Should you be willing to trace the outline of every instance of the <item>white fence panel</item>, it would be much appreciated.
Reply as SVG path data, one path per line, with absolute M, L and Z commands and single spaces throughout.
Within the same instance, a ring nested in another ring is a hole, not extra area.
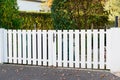
M 79 66 L 80 58 L 79 60 L 80 54 L 79 47 L 80 45 L 79 40 L 80 42 L 79 37 L 80 37 L 79 34 L 79 30 L 75 30 L 75 67 L 77 68 L 81 67 Z
M 94 31 L 93 32 L 93 68 L 97 69 L 98 67 L 98 43 L 97 45 L 98 41 L 97 43 L 98 39 L 98 36 L 96 35 L 98 35 L 96 30 Z
M 41 52 L 41 33 L 42 35 L 41 30 L 38 30 L 37 32 L 38 44 L 38 65 L 42 65 L 42 60 L 41 57 L 42 59 L 41 55 L 42 57 Z
M 92 31 L 91 30 L 87 30 L 87 68 L 92 68 Z
M 104 47 L 105 49 L 104 42 L 104 30 L 100 30 L 100 69 L 104 69 L 104 63 L 105 65 L 104 60 L 105 60 L 104 57 Z
M 106 69 L 111 69 L 110 65 L 114 66 L 111 64 L 111 61 L 112 53 L 111 50 L 112 50 L 111 45 L 112 45 L 111 42 L 112 39 L 111 35 L 111 31 L 112 30 L 108 29 L 106 31 Z M 118 52 L 119 54 L 119 51 Z M 119 55 L 118 56 L 119 58 Z M 112 59 L 113 59 L 113 58 L 112 57 Z M 119 67 L 119 64 L 118 65 Z
M 8 36 L 9 42 L 8 40 L 9 46 L 9 54 L 8 52 L 9 58 L 9 63 L 12 63 L 12 51 L 13 53 L 12 48 L 12 31 L 10 30 L 8 30 Z
M 31 61 L 31 57 L 32 59 L 31 54 L 32 54 L 31 49 L 32 49 L 31 46 L 32 46 L 31 43 L 31 38 L 32 40 L 31 35 L 31 30 L 28 30 L 27 33 L 27 41 L 28 53 L 28 57 L 27 61 L 28 59 L 28 64 L 32 64 Z
M 4 37 L 3 41 L 4 39 L 3 43 L 4 41 L 4 49 L 3 60 L 6 64 L 8 60 L 7 61 L 8 51 L 8 46 L 7 41 L 8 39 L 7 34 L 7 30 L 4 30 L 4 34 L 3 39 Z
M 22 51 L 23 49 L 22 56 L 23 64 L 24 64 L 28 63 L 25 61 L 27 60 L 26 57 L 26 30 L 22 30 Z
M 63 43 L 62 41 L 63 47 L 63 66 L 66 67 L 67 67 L 67 57 L 68 59 L 67 51 L 68 53 L 67 48 L 67 30 L 64 30 L 63 33 Z
M 85 68 L 85 62 L 86 64 L 85 57 L 85 30 L 81 30 L 81 68 Z
M 33 61 L 33 65 L 36 65 L 37 64 L 36 59 L 36 30 L 32 30 L 32 51 L 33 49 L 32 53 Z
M 16 30 L 13 30 L 13 34 L 14 32 L 13 37 L 13 63 L 17 63 L 17 45 L 16 38 L 17 40 L 16 35 L 17 34 Z
M 0 30 L 0 63 L 4 64 L 2 63 L 4 63 L 3 60 L 3 52 L 4 54 L 3 45 L 4 45 L 3 42 L 3 31 L 5 30 L 1 29 Z
M 47 66 L 47 31 L 45 30 L 43 30 L 43 65 Z
M 52 45 L 53 39 L 53 35 L 52 30 L 49 30 L 48 33 L 48 66 L 52 66 L 53 65 L 52 60 L 53 62 L 53 54 L 52 56 L 53 52 L 52 54 L 53 49 L 52 51 L 53 47 Z
M 22 35 L 21 30 L 18 30 L 18 64 L 21 64 L 22 62 L 22 55 L 21 52 L 22 54 L 22 50 L 21 37 L 21 33 Z
M 60 30 L 58 30 L 58 66 L 62 67 L 62 31 Z
M 53 34 L 53 40 L 52 44 L 53 48 L 52 51 L 53 49 L 52 53 L 53 59 L 53 66 L 56 66 L 56 60 L 57 62 L 56 57 L 56 32 L 54 30 L 52 34 Z
M 8 50 L 7 45 L 7 30 L 3 29 L 0 29 L 0 63 L 4 64 L 3 63 L 5 62 L 6 64 L 7 60 L 7 54 Z
M 73 67 L 73 30 L 69 30 L 69 67 Z
M 95 30 L 93 32 L 93 68 L 97 69 L 98 67 L 98 32 L 99 31 Z
M 120 28 L 111 28 L 110 31 L 110 35 L 107 37 L 109 37 L 108 40 L 110 39 L 110 45 L 112 45 L 108 47 L 110 47 L 110 49 L 106 48 L 111 51 L 109 55 L 111 56 L 109 56 L 110 58 L 110 62 L 109 60 L 110 66 L 110 68 L 112 72 L 120 72 L 120 35 L 119 37 L 120 32 Z
M 2 47 L 6 48 L 6 51 L 3 52 L 7 54 L 4 54 L 4 62 L 12 63 L 25 64 L 41 65 L 46 66 L 50 66 L 69 67 L 84 68 L 103 69 L 107 69 L 110 68 L 110 64 L 107 62 L 110 62 L 110 57 L 108 53 L 108 52 L 111 53 L 107 50 L 111 50 L 109 47 L 111 41 L 107 38 L 110 38 L 110 36 L 109 32 L 105 32 L 104 30 L 92 30 L 94 31 L 88 30 L 87 31 L 83 30 L 79 31 L 79 30 L 57 30 L 36 30 L 4 30 L 4 46 Z M 106 64 L 106 68 L 105 67 Z

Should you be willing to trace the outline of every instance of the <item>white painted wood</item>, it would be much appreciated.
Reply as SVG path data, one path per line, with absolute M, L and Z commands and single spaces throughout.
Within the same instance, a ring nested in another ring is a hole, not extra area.
M 99 31 L 95 30 L 93 32 L 93 65 L 94 69 L 98 69 L 98 32 Z
M 36 62 L 36 30 L 32 30 L 32 45 L 33 53 L 32 51 L 33 57 L 33 65 L 34 65 L 38 64 Z
M 23 64 L 26 64 L 28 59 L 28 65 L 29 63 L 30 65 L 32 60 L 33 62 L 34 63 L 32 64 L 37 65 L 37 61 L 36 63 L 37 59 L 38 61 L 38 65 L 42 65 L 41 61 L 42 62 L 43 60 L 43 65 L 46 66 L 48 61 L 48 66 L 56 66 L 56 62 L 58 62 L 58 66 L 62 67 L 62 63 L 63 61 L 63 67 L 68 67 L 68 63 L 69 63 L 69 67 L 73 67 L 74 62 L 75 63 L 75 67 L 78 68 L 79 68 L 79 63 L 81 63 L 81 68 L 86 68 L 85 65 L 87 63 L 87 68 L 92 68 L 92 45 L 92 33 L 89 29 L 86 33 L 85 30 L 81 30 L 81 32 L 78 31 L 80 30 L 75 30 L 75 32 L 72 31 L 74 30 L 70 30 L 68 33 L 67 30 L 58 30 L 57 32 L 54 30 L 48 30 L 48 33 L 46 30 L 40 31 L 42 30 L 38 30 L 37 33 L 34 29 L 31 33 L 31 29 L 26 32 L 26 30 L 23 30 L 21 33 L 21 30 L 16 31 L 16 30 L 8 30 L 8 43 L 7 40 L 7 30 L 5 30 L 1 32 L 0 36 L 1 36 L 4 38 L 0 39 L 2 45 L 0 51 L 3 49 L 4 55 L 3 62 L 7 62 L 7 51 L 9 56 L 8 55 L 9 62 L 7 63 L 17 63 L 17 58 L 18 60 L 18 64 L 22 64 L 22 60 L 23 60 Z M 106 49 L 107 53 L 106 54 L 106 58 L 107 62 L 104 62 L 104 52 L 105 54 L 104 47 L 104 32 L 105 34 L 104 30 L 100 30 L 100 32 L 99 32 L 96 30 L 93 31 L 93 69 L 98 69 L 98 64 L 100 64 L 100 69 L 104 69 L 104 65 L 106 64 L 106 68 L 112 69 L 112 71 L 118 70 L 120 68 L 111 66 L 114 65 L 120 65 L 118 63 L 117 59 L 118 61 L 119 54 L 116 52 L 119 52 L 119 48 L 116 47 L 116 45 L 119 45 L 119 36 L 117 39 L 115 35 L 119 34 L 119 30 L 115 29 L 110 29 L 107 33 L 106 31 L 107 37 L 107 45 Z M 98 32 L 100 35 L 100 42 L 99 40 L 100 48 L 100 62 L 98 62 Z M 85 38 L 85 34 L 87 34 L 87 62 L 85 60 Z M 43 47 L 41 44 L 41 34 L 43 34 Z M 81 44 L 79 45 L 79 33 L 81 36 Z M 47 33 L 48 35 L 48 51 L 47 50 Z M 69 46 L 68 45 L 67 33 L 68 35 L 69 33 Z M 80 45 L 81 47 L 81 54 L 82 55 L 80 55 L 79 47 Z M 75 34 L 75 41 L 73 38 L 73 34 Z M 63 45 L 63 55 L 62 54 L 62 43 Z M 56 33 L 58 37 L 57 36 L 58 41 L 56 41 Z M 75 54 L 72 52 L 74 51 L 74 47 L 75 47 Z M 43 59 L 41 59 L 42 57 L 42 50 L 43 52 Z M 75 60 L 73 63 L 73 58 L 75 56 Z M 18 33 L 18 41 L 17 38 L 16 33 L 17 35 Z M 68 53 L 68 47 L 69 47 L 69 54 Z M 39 42 L 36 42 L 36 39 L 39 39 L 37 41 Z M 4 36 L 4 37 L 2 36 L 1 34 L 5 35 Z M 62 38 L 62 33 L 63 35 L 63 41 Z M 8 44 L 8 50 L 7 47 L 7 42 Z M 18 46 L 18 52 L 17 49 L 17 44 Z M 38 59 L 37 58 L 37 52 L 38 54 Z M 38 46 L 38 49 L 35 48 L 37 48 L 36 45 Z M 72 44 L 75 43 L 75 46 Z M 28 47 L 28 50 L 25 48 Z M 47 60 L 47 54 L 48 55 L 48 58 Z M 81 59 L 78 58 L 81 56 L 81 58 Z M 26 39 L 26 35 L 27 33 L 27 37 Z M 69 60 L 68 62 L 68 58 L 69 56 Z M 27 59 L 27 54 L 28 56 L 28 58 Z M 43 50 L 40 49 L 44 48 L 43 49 Z M 28 54 L 26 52 L 28 51 Z M 114 54 L 111 53 L 115 52 L 114 53 Z M 62 60 L 62 56 L 63 58 L 63 60 Z M 22 38 L 21 36 L 22 33 Z M 17 56 L 18 53 L 18 58 Z M 33 54 L 33 59 L 32 57 Z M 37 38 L 36 37 L 37 34 Z M 31 41 L 32 38 L 32 42 Z M 23 54 L 23 58 L 22 56 Z M 115 60 L 116 58 L 117 60 Z M 115 63 L 116 61 L 117 63 Z M 31 36 L 32 34 L 32 37 Z M 37 43 L 39 44 L 36 44 Z M 59 49 L 56 49 L 57 48 Z M 37 50 L 39 51 L 36 51 Z
M 3 49 L 4 48 L 3 61 L 3 62 L 7 63 L 7 58 L 8 56 L 7 57 L 8 53 L 7 55 L 8 51 L 7 38 L 7 30 L 4 29 L 4 37 L 3 35 L 4 39 L 3 37 L 4 45 Z M 0 37 L 1 39 L 3 38 L 1 37 Z M 2 48 L 1 47 L 1 49 L 2 49 Z
M 23 64 L 24 64 L 28 63 L 26 61 L 26 30 L 22 30 L 22 38 L 23 42 L 22 40 L 23 44 L 22 42 L 23 46 L 22 45 L 23 52 Z
M 106 69 L 111 69 L 111 65 L 113 66 L 115 66 L 111 64 L 111 58 L 112 59 L 114 59 L 110 57 L 113 57 L 111 56 L 115 54 L 112 53 L 112 44 L 111 46 L 112 42 L 111 44 L 112 40 L 111 31 L 112 30 L 108 29 L 106 31 L 106 37 L 107 35 L 106 40 L 106 45 L 107 43 L 106 50 Z M 119 56 L 119 55 L 118 54 L 118 56 Z M 119 60 L 118 59 L 118 61 L 119 61 Z M 118 65 L 119 65 L 119 64 L 118 63 Z M 120 68 L 119 69 L 120 71 Z
M 8 35 L 9 33 L 8 37 L 9 41 L 9 63 L 12 63 L 12 30 L 8 30 Z
M 68 58 L 67 51 L 67 30 L 63 30 L 63 67 L 67 67 L 67 56 Z
M 87 68 L 92 68 L 92 34 L 91 30 L 87 30 Z
M 75 67 L 78 68 L 79 68 L 79 63 L 80 59 L 79 58 L 80 55 L 79 50 L 79 43 L 80 45 L 79 40 L 79 30 L 75 30 Z
M 53 39 L 53 35 L 52 30 L 49 30 L 48 33 L 48 66 L 52 66 L 53 64 L 53 58 L 52 53 L 53 55 L 52 50 L 53 52 L 52 48 L 53 49 L 52 45 Z
M 4 61 L 2 60 L 4 60 L 3 55 L 4 57 L 4 29 L 0 29 L 0 63 L 2 63 L 3 65 Z
M 47 66 L 47 31 L 45 30 L 43 30 L 43 65 L 46 66 Z
M 58 30 L 58 66 L 60 66 L 61 68 L 62 64 L 62 31 L 60 30 Z
M 28 30 L 27 33 L 27 38 L 28 36 L 27 40 L 28 38 L 27 42 L 28 46 L 27 44 L 28 48 L 28 64 L 32 64 L 31 61 L 31 57 L 32 59 L 31 54 L 32 54 L 31 51 L 32 47 L 31 49 L 31 30 Z
M 81 68 L 85 68 L 85 30 L 81 30 Z
M 100 69 L 104 69 L 104 63 L 105 65 L 104 60 L 105 60 L 104 57 L 104 46 L 105 48 L 104 43 L 104 30 L 100 30 L 100 63 L 99 61 L 100 65 Z
M 73 30 L 69 30 L 69 67 L 73 67 Z
M 21 61 L 22 55 L 21 57 L 22 53 L 22 49 L 21 44 L 22 46 L 21 39 L 21 30 L 18 30 L 18 64 L 21 64 L 22 63 L 22 59 Z
M 0 29 L 0 63 L 4 63 L 3 62 L 2 58 L 3 52 L 2 46 L 3 48 L 2 41 L 2 37 L 3 37 L 2 33 L 2 29 Z
M 111 56 L 109 56 L 111 60 L 109 62 L 111 71 L 114 72 L 120 72 L 120 37 L 119 36 L 120 32 L 120 28 L 112 28 L 110 29 L 111 31 L 109 37 L 110 41 L 111 39 L 110 43 L 111 47 L 110 45 L 110 52 L 109 55 Z
M 13 63 L 17 63 L 17 47 L 16 36 L 17 32 L 16 34 L 16 30 L 13 30 Z
M 54 29 L 53 34 L 53 45 L 52 43 L 53 48 L 53 52 L 52 57 L 53 55 L 53 66 L 56 66 L 56 56 L 57 58 L 56 53 L 56 31 Z
M 41 60 L 41 55 L 42 57 L 41 52 L 41 33 L 42 35 L 41 30 L 38 30 L 37 34 L 38 38 L 38 65 L 42 65 Z

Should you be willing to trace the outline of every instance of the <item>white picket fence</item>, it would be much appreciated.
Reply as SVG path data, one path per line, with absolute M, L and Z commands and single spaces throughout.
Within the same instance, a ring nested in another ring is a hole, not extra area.
M 83 30 L 79 31 L 79 30 L 55 30 L 11 30 L 0 29 L 0 52 L 1 52 L 0 57 L 0 63 L 10 63 L 19 64 L 38 65 L 46 66 L 65 67 L 81 68 L 92 69 L 109 69 L 111 68 L 110 63 L 110 58 L 111 54 L 109 54 L 110 52 L 110 38 L 111 38 L 110 34 L 110 30 L 92 30 L 94 31 L 88 30 L 87 31 Z

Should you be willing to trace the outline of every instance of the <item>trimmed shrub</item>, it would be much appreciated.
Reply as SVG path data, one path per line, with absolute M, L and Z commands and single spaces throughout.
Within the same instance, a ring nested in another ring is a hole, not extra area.
M 22 21 L 19 15 L 19 13 L 17 5 L 17 1 L 15 0 L 0 0 L 0 27 L 8 29 L 19 29 L 22 24 Z
M 53 0 L 52 9 L 51 7 L 51 12 L 53 23 L 55 29 L 86 29 L 91 28 L 91 24 L 94 28 L 105 28 L 100 26 L 105 26 L 108 22 L 108 14 L 106 10 L 105 12 L 103 7 L 104 7 L 102 3 L 103 0 L 77 0 L 73 1 L 75 0 Z
M 53 29 L 53 24 L 51 18 L 51 14 L 49 13 L 41 13 L 27 12 L 20 12 L 20 15 L 24 23 L 23 24 L 21 27 L 21 29 L 44 29 L 48 30 L 49 29 Z

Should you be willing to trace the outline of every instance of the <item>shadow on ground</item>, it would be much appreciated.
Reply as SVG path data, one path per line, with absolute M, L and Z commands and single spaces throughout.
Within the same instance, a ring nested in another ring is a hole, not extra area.
M 120 80 L 120 77 L 118 77 L 114 75 L 107 71 L 97 71 L 87 70 L 73 69 L 69 69 L 55 68 L 51 67 L 53 68 L 48 67 L 34 66 L 18 65 L 4 64 L 2 65 L 0 65 L 0 80 Z

